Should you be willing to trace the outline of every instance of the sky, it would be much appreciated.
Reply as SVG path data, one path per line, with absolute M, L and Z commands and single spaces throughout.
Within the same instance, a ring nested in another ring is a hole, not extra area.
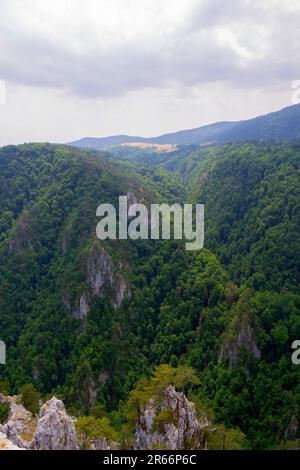
M 71 0 L 0 0 L 0 145 L 37 141 L 67 142 L 86 136 L 101 136 L 123 134 L 150 136 L 199 126 L 218 121 L 246 119 L 291 105 L 293 92 L 292 84 L 300 80 L 300 0 Z

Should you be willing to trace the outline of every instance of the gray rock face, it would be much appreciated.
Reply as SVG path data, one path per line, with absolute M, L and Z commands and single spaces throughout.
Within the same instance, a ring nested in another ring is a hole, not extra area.
M 113 263 L 110 257 L 103 247 L 100 246 L 98 242 L 95 242 L 90 252 L 87 264 L 87 276 L 86 281 L 92 291 L 92 294 L 96 296 L 104 296 L 106 288 L 112 289 L 111 293 L 112 297 L 111 299 L 115 309 L 119 309 L 125 297 L 130 296 L 130 290 L 128 285 L 123 276 L 119 271 L 122 266 L 121 261 L 118 266 L 114 267 Z M 84 300 L 84 309 L 80 305 L 80 310 L 88 311 L 88 301 Z
M 119 442 L 109 441 L 105 438 L 96 438 L 98 439 L 93 439 L 91 442 L 91 450 L 118 450 L 119 448 Z
M 19 447 L 13 444 L 13 442 L 8 439 L 4 433 L 0 432 L 0 451 L 13 450 L 26 450 L 26 449 Z
M 285 441 L 288 440 L 292 440 L 296 439 L 296 437 L 299 425 L 297 418 L 295 415 L 293 415 L 285 431 L 284 437 Z
M 116 291 L 115 297 L 113 301 L 113 305 L 117 311 L 121 306 L 123 301 L 126 297 L 130 297 L 130 291 L 126 281 L 125 280 L 122 275 L 118 273 L 116 276 L 115 281 L 115 293 Z
M 244 346 L 255 358 L 260 359 L 261 357 L 261 352 L 257 346 L 254 338 L 254 334 L 249 322 L 247 318 L 245 318 L 237 323 L 236 328 L 238 331 L 233 337 L 227 338 L 220 351 L 219 356 L 219 360 L 221 360 L 225 357 L 229 357 L 229 367 L 231 368 L 235 367 L 238 363 L 239 357 L 239 352 Z
M 49 450 L 77 450 L 78 446 L 74 423 L 71 417 L 67 416 L 63 402 L 55 397 L 54 397 L 43 405 L 40 410 L 40 416 L 35 433 L 33 447 L 34 449 Z
M 83 321 L 87 318 L 90 308 L 92 302 L 95 297 L 108 297 L 116 311 L 120 308 L 125 298 L 131 298 L 131 292 L 130 287 L 123 272 L 128 271 L 128 264 L 120 259 L 118 262 L 113 262 L 110 256 L 97 240 L 91 247 L 87 261 L 86 270 L 86 290 L 74 299 L 68 292 L 64 292 L 61 300 L 68 314 Z
M 37 424 L 37 418 L 30 412 L 26 410 L 24 406 L 16 403 L 16 397 L 7 397 L 7 400 L 10 406 L 10 410 L 7 423 L 6 423 L 0 427 L 0 431 L 5 435 L 7 439 L 11 441 L 15 446 L 26 449 L 30 449 L 33 445 L 34 435 Z
M 77 438 L 73 419 L 67 415 L 63 402 L 54 397 L 41 407 L 39 419 L 21 405 L 17 403 L 17 397 L 8 397 L 0 395 L 1 403 L 9 403 L 10 410 L 7 422 L 0 427 L 0 450 L 25 450 L 29 449 L 38 450 L 78 450 Z
M 93 439 L 91 442 L 91 449 L 94 450 L 111 450 L 111 448 L 109 444 L 105 438 L 96 438 L 98 439 Z
M 92 439 L 88 438 L 85 434 L 79 431 L 77 434 L 78 444 L 80 449 L 85 450 L 118 450 L 119 448 L 119 443 L 112 441 L 105 437 L 100 437 Z
M 82 319 L 82 320 L 86 318 L 88 314 L 89 308 L 89 299 L 87 294 L 82 294 L 80 298 L 78 316 L 78 318 Z
M 204 439 L 201 434 L 201 430 L 210 425 L 208 417 L 204 415 L 200 421 L 197 418 L 194 404 L 187 400 L 186 396 L 182 393 L 177 392 L 173 386 L 168 386 L 164 391 L 160 403 L 156 404 L 151 399 L 143 411 L 141 411 L 136 428 L 135 439 L 135 448 L 138 450 L 148 450 L 154 448 L 167 448 L 173 450 L 196 449 L 202 449 L 205 445 Z M 164 414 L 164 418 L 158 427 L 155 421 L 161 412 Z
M 249 323 L 244 323 L 241 331 L 238 336 L 237 340 L 237 344 L 238 348 L 240 348 L 245 345 L 245 346 L 249 348 L 250 352 L 254 355 L 255 358 L 260 359 L 261 357 L 261 352 L 257 346 L 254 337 L 253 331 Z
M 103 293 L 103 289 L 106 284 L 113 286 L 113 267 L 112 262 L 109 256 L 103 248 L 99 244 L 95 243 L 91 251 L 88 259 L 87 270 L 87 282 L 91 287 L 94 295 L 100 295 Z

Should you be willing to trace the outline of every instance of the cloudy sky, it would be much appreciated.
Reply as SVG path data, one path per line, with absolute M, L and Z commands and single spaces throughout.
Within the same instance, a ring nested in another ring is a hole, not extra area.
M 0 104 L 0 145 L 30 141 L 66 142 L 84 136 L 101 136 L 121 133 L 150 136 L 218 121 L 244 119 L 291 105 L 292 82 L 300 79 L 299 60 L 300 54 L 300 0 L 59 0 L 0 0 L 0 102 L 5 92 L 5 104 Z

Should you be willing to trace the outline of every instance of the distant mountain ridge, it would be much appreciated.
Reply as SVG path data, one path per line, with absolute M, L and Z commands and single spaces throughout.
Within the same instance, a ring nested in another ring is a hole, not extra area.
M 231 122 L 229 121 L 219 122 L 192 129 L 184 130 L 149 138 L 138 136 L 119 135 L 104 137 L 85 137 L 67 144 L 75 147 L 92 149 L 107 148 L 133 142 L 142 143 L 186 145 L 208 145 L 229 142 L 244 142 L 250 140 L 269 140 L 273 141 L 282 140 L 295 140 L 300 139 L 300 104 L 285 107 L 281 110 L 247 120 Z

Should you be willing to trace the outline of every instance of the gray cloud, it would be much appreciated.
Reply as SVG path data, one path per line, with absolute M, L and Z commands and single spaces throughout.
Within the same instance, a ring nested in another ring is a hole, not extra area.
M 39 2 L 31 0 L 20 4 L 20 12 L 10 6 L 12 2 L 2 0 L 4 8 L 0 20 L 0 39 L 1 47 L 0 78 L 6 80 L 25 85 L 57 88 L 85 98 L 120 96 L 132 91 L 148 88 L 191 87 L 210 82 L 227 82 L 236 87 L 257 87 L 267 83 L 273 85 L 283 80 L 294 80 L 299 73 L 299 39 L 300 9 L 295 2 L 229 0 L 225 2 L 216 0 L 194 1 L 187 2 L 188 6 L 173 20 L 172 10 L 161 10 L 157 1 L 153 3 L 157 8 L 150 9 L 152 30 L 146 32 L 135 23 L 140 20 L 134 7 L 142 1 L 131 1 L 132 35 L 128 34 L 128 24 L 122 24 L 122 16 L 110 25 L 108 12 L 102 11 L 100 0 L 93 19 L 82 17 L 82 28 L 73 28 L 81 20 L 78 11 L 69 13 L 73 23 L 66 17 L 63 21 L 59 16 L 59 10 L 46 22 L 47 16 L 41 14 L 37 7 Z M 55 12 L 58 2 L 49 2 Z M 23 8 L 27 8 L 27 15 L 21 20 Z M 147 28 L 147 15 L 142 20 Z M 74 39 L 79 48 L 72 47 Z M 103 35 L 99 34 L 102 28 L 106 31 Z M 72 5 L 81 1 L 73 0 Z M 118 5 L 118 0 L 111 0 Z M 66 32 L 61 34 L 64 27 Z
M 128 0 L 13 0 L 0 0 L 0 80 L 6 80 L 6 105 L 0 104 L 0 145 L 30 141 L 67 142 L 86 135 L 102 136 L 122 133 L 150 136 L 225 120 L 247 119 L 291 104 L 291 82 L 299 79 L 300 7 L 299 0 Z

